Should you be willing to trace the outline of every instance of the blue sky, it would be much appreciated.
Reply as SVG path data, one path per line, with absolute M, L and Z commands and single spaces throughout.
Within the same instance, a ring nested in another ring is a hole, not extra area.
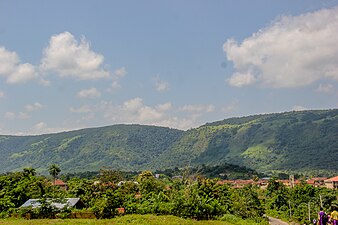
M 110 1 L 106 0 L 96 1 L 54 1 L 36 0 L 32 1 L 0 0 L 0 134 L 39 134 L 125 123 L 156 125 L 186 130 L 210 122 L 236 116 L 310 109 L 329 109 L 338 107 L 338 1 L 329 0 L 225 1 L 174 0 L 166 1 Z

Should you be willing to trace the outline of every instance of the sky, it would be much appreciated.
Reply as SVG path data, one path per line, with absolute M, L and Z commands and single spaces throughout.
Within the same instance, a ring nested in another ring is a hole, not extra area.
M 57 1 L 43 0 L 0 0 L 0 135 L 33 135 L 120 124 L 135 124 L 154 125 L 186 130 L 211 122 L 233 117 L 290 111 L 338 108 L 338 0 L 238 0 L 234 1 L 222 0 L 144 0 L 140 1 L 122 0 L 61 0 Z

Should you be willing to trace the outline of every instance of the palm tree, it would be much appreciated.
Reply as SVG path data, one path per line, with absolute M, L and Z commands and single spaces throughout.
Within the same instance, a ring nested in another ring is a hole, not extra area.
M 23 169 L 23 171 L 24 175 L 28 177 L 31 176 L 35 176 L 36 174 L 36 170 L 33 168 L 31 167 L 27 167 Z
M 54 186 L 55 184 L 56 179 L 57 175 L 61 172 L 61 170 L 58 165 L 54 164 L 53 164 L 49 166 L 48 170 L 51 176 L 53 176 L 54 180 Z

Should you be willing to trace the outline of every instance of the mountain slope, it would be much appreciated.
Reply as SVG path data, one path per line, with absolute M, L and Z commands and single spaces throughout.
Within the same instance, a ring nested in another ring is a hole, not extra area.
M 236 164 L 249 167 L 261 172 L 278 171 L 302 172 L 311 171 L 327 171 L 338 172 L 338 165 L 329 159 L 338 158 L 338 110 L 323 110 L 321 111 L 307 111 L 260 115 L 238 118 L 234 118 L 207 124 L 201 127 L 185 132 L 181 139 L 176 142 L 171 149 L 162 154 L 159 161 L 163 167 L 169 166 L 180 160 L 180 165 L 219 164 L 223 162 Z
M 63 171 L 74 172 L 98 170 L 105 166 L 110 166 L 113 168 L 123 170 L 135 170 L 142 169 L 144 164 L 155 158 L 182 135 L 183 131 L 172 129 L 152 126 L 130 125 L 115 125 L 106 127 L 86 129 L 75 131 L 56 134 L 49 134 L 38 136 L 19 137 L 11 136 L 0 136 L 0 171 L 7 171 L 21 169 L 25 167 L 31 166 L 41 171 L 46 170 L 48 166 L 53 163 L 59 164 Z
M 324 110 L 292 112 L 258 115 L 228 119 L 207 124 L 195 129 L 184 131 L 160 127 L 136 125 L 117 125 L 99 128 L 94 128 L 62 133 L 20 137 L 14 136 L 0 136 L 0 172 L 19 170 L 25 167 L 31 166 L 43 172 L 52 163 L 58 164 L 64 172 L 94 171 L 106 166 L 116 169 L 126 170 L 163 169 L 167 168 L 202 165 L 216 165 L 228 163 L 249 167 L 260 172 L 289 172 L 338 173 L 338 165 L 335 161 L 338 157 L 338 109 Z

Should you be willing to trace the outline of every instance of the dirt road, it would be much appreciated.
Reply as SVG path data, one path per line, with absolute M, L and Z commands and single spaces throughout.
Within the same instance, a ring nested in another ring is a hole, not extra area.
M 271 217 L 268 217 L 269 221 L 269 224 L 274 225 L 287 225 L 290 224 L 279 219 Z

